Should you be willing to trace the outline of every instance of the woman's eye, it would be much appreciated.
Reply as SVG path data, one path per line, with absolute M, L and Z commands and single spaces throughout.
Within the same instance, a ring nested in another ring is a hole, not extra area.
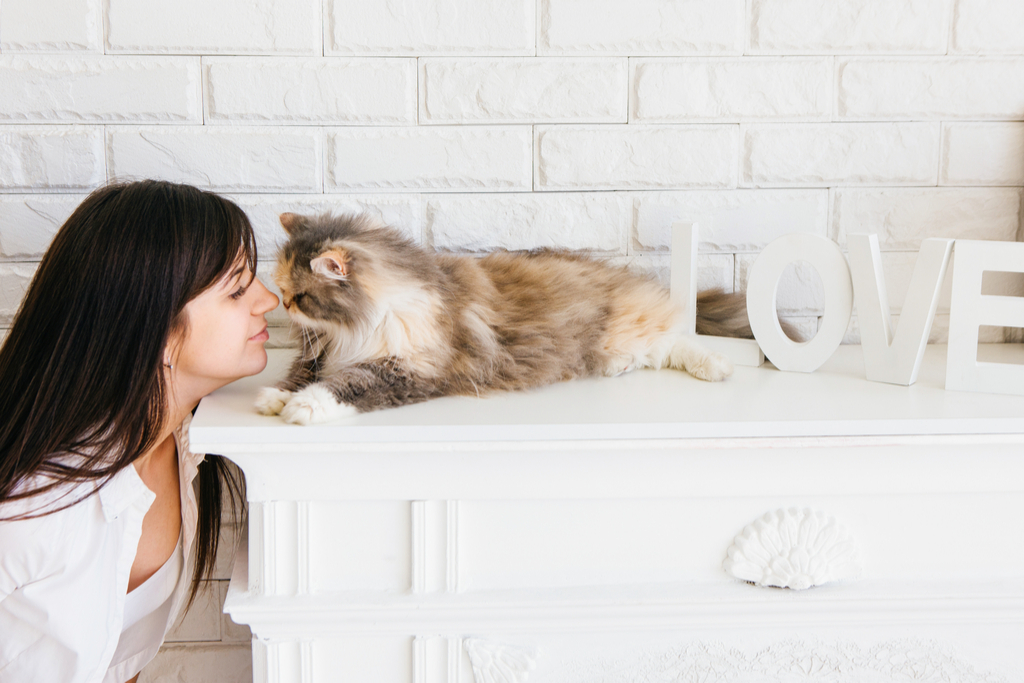
M 240 299 L 246 292 L 247 288 L 243 286 L 229 296 L 231 299 L 236 300 Z

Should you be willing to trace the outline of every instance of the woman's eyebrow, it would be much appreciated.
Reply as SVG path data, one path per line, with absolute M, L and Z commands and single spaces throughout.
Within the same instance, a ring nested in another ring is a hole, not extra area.
M 243 264 L 221 280 L 221 284 L 217 286 L 223 289 L 233 288 L 237 281 L 246 269 L 246 266 Z

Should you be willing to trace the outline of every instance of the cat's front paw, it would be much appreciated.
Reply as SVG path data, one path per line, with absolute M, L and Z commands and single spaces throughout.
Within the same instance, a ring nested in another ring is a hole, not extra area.
M 259 390 L 255 403 L 255 407 L 260 414 L 271 416 L 280 414 L 282 410 L 293 394 L 289 391 L 279 389 L 275 387 L 265 387 Z
M 280 412 L 283 419 L 287 422 L 294 424 L 304 425 L 327 422 L 356 415 L 358 411 L 352 406 L 338 402 L 330 389 L 319 384 L 312 384 L 293 394 Z
M 723 380 L 732 374 L 734 368 L 732 363 L 725 355 L 712 351 L 708 351 L 700 361 L 687 369 L 696 378 L 707 381 L 719 381 Z

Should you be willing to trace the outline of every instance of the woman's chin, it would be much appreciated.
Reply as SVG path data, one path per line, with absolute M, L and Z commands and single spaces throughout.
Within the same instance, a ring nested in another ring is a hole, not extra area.
M 261 343 L 251 365 L 250 371 L 244 376 L 250 376 L 258 374 L 264 370 L 268 362 L 268 355 L 266 350 Z

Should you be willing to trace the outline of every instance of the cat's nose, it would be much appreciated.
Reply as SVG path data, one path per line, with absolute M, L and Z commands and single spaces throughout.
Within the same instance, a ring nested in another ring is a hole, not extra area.
M 282 297 L 282 303 L 286 311 L 287 310 L 288 310 L 292 304 L 293 303 L 292 299 L 286 297 Z

